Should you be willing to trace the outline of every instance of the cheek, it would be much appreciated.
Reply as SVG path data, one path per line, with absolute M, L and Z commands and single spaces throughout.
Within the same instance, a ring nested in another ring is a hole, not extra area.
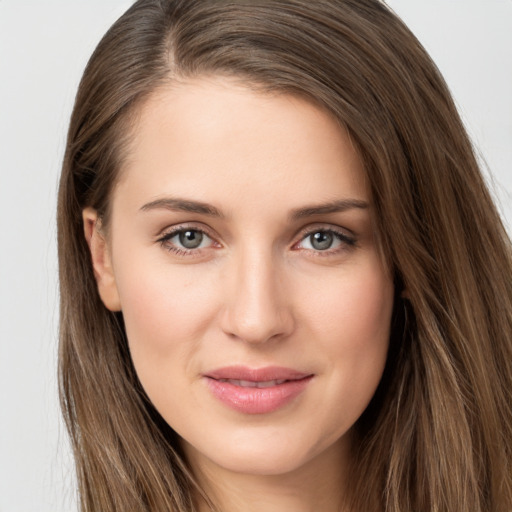
M 373 349 L 383 345 L 387 346 L 389 335 L 394 291 L 392 283 L 385 272 L 381 269 L 379 264 L 373 264 L 358 268 L 347 269 L 335 279 L 326 280 L 322 287 L 316 286 L 318 291 L 314 294 L 309 294 L 307 313 L 313 328 L 318 331 L 317 339 L 323 339 L 331 345 L 330 349 L 341 354 L 348 350 L 356 354 L 368 355 Z
M 134 272 L 127 265 L 119 270 L 119 291 L 127 336 L 133 361 L 142 382 L 147 378 L 158 378 L 160 368 L 165 375 L 165 366 L 178 365 L 188 371 L 187 365 L 216 314 L 216 300 L 211 288 L 207 283 L 198 284 L 198 277 L 191 268 L 178 268 L 167 265 L 147 265 L 144 272 Z M 131 262 L 137 264 L 135 257 Z
M 329 440 L 334 439 L 353 425 L 367 406 L 373 396 L 382 376 L 387 357 L 394 291 L 391 281 L 378 265 L 373 265 L 363 272 L 348 272 L 339 278 L 325 284 L 323 293 L 309 297 L 309 321 L 311 338 L 316 340 L 317 352 L 325 354 L 327 362 L 326 373 L 329 379 L 326 401 L 331 406 L 327 407 L 319 406 L 316 414 L 319 419 L 327 414 L 333 421 L 324 421 L 333 428 L 329 432 Z

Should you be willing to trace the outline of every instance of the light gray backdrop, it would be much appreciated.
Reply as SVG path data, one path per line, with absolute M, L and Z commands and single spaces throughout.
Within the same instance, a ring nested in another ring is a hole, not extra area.
M 66 436 L 59 415 L 56 390 L 57 280 L 55 218 L 56 191 L 68 120 L 76 88 L 87 59 L 101 36 L 111 24 L 132 2 L 126 0 L 0 0 L 0 355 L 0 512 L 72 512 L 76 510 L 72 466 Z M 430 52 L 448 81 L 475 143 L 491 169 L 496 193 L 509 226 L 512 220 L 512 0 L 389 0 L 389 4 L 402 16 Z

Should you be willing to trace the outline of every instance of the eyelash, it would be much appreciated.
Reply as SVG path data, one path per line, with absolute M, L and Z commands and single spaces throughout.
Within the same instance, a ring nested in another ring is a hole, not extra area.
M 323 227 L 315 227 L 307 230 L 301 233 L 300 240 L 292 246 L 295 247 L 306 240 L 313 235 L 319 233 L 332 235 L 341 243 L 338 247 L 334 249 L 329 248 L 325 250 L 305 249 L 296 249 L 299 250 L 305 250 L 311 252 L 316 257 L 326 257 L 349 251 L 357 246 L 357 239 L 353 236 L 349 236 L 344 232 L 331 227 L 327 228 Z
M 357 246 L 357 239 L 344 233 L 343 231 L 332 228 L 317 227 L 304 231 L 300 234 L 300 240 L 292 245 L 295 250 L 302 250 L 309 251 L 316 256 L 323 257 L 328 256 L 352 249 Z M 206 236 L 215 244 L 214 238 L 204 229 L 196 227 L 184 226 L 177 226 L 156 240 L 164 249 L 180 256 L 200 256 L 204 248 L 196 248 L 192 249 L 182 248 L 170 243 L 170 240 L 176 236 L 189 231 L 199 233 Z M 303 249 L 296 247 L 313 235 L 318 233 L 327 234 L 331 234 L 340 242 L 340 246 L 334 249 L 319 250 L 311 249 Z
M 180 256 L 198 256 L 202 253 L 202 248 L 189 249 L 185 248 L 181 248 L 171 243 L 170 240 L 181 233 L 192 232 L 200 233 L 207 236 L 211 241 L 215 243 L 213 237 L 204 229 L 196 227 L 184 226 L 176 226 L 159 238 L 157 241 L 164 249 Z

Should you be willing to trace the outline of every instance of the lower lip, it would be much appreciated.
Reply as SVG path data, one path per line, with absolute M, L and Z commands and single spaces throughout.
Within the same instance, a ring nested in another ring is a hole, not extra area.
M 302 379 L 287 381 L 281 384 L 266 388 L 254 388 L 237 386 L 228 382 L 224 382 L 207 377 L 206 380 L 210 390 L 214 396 L 224 404 L 236 411 L 248 414 L 265 414 L 278 410 L 286 405 L 303 392 L 313 377 L 313 375 Z

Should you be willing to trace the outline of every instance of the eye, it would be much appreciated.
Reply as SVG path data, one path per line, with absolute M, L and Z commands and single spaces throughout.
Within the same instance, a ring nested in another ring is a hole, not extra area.
M 179 227 L 163 235 L 158 241 L 163 247 L 172 252 L 179 254 L 189 254 L 196 251 L 213 246 L 215 243 L 202 229 Z
M 318 231 L 318 232 L 311 234 L 305 239 L 312 249 L 323 251 L 332 248 L 333 244 L 340 241 L 337 240 L 332 232 L 322 231 Z
M 303 249 L 318 252 L 336 252 L 345 248 L 354 246 L 356 244 L 356 240 L 344 233 L 331 229 L 316 229 L 316 230 L 308 232 L 295 247 L 299 249 Z
M 186 231 L 182 231 L 175 235 L 171 240 L 176 239 L 175 245 L 177 242 L 187 249 L 196 249 L 200 247 L 205 239 L 207 238 L 204 233 L 196 230 L 188 230 Z

